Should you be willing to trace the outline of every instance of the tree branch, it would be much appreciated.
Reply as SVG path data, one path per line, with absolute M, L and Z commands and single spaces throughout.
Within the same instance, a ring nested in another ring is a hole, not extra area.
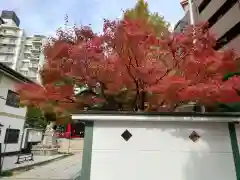
M 136 88 L 136 94 L 134 100 L 133 98 L 132 106 L 135 106 L 136 110 L 138 108 L 137 105 L 137 101 L 139 97 L 140 92 L 139 91 L 139 85 L 138 81 L 132 74 L 130 68 L 131 65 L 134 67 L 132 64 L 132 60 L 130 56 L 128 55 L 129 64 L 127 65 L 125 62 L 124 64 L 130 77 L 132 78 L 135 84 Z M 123 46 L 121 46 L 120 49 L 122 52 L 122 54 L 124 54 L 123 51 Z M 121 54 L 118 52 L 117 52 L 120 57 L 121 57 Z

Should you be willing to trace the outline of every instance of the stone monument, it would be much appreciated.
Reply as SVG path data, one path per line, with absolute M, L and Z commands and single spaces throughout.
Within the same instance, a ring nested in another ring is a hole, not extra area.
M 43 139 L 41 143 L 32 147 L 32 153 L 35 155 L 49 156 L 54 155 L 58 153 L 58 147 L 59 147 L 57 142 L 57 138 L 55 132 L 55 122 L 50 122 L 47 126 L 45 131 Z

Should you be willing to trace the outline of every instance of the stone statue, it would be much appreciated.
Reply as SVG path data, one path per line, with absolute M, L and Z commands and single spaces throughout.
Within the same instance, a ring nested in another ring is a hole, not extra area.
M 42 145 L 47 146 L 56 146 L 57 144 L 57 138 L 55 134 L 55 131 L 56 127 L 55 122 L 50 122 L 47 126 L 45 131 L 44 136 L 42 143 Z
M 59 147 L 57 142 L 57 138 L 55 133 L 56 127 L 55 122 L 50 122 L 47 126 L 41 144 L 35 145 L 34 145 L 32 149 L 32 153 L 36 155 L 41 155 L 48 156 L 58 154 L 58 147 Z

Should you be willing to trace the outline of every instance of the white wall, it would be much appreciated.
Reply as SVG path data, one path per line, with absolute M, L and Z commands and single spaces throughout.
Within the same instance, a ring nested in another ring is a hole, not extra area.
M 92 160 L 91 169 L 91 180 L 120 180 L 124 179 L 135 180 L 161 180 L 215 180 L 236 180 L 235 171 L 227 123 L 203 123 L 195 122 L 191 123 L 181 122 L 131 122 L 97 121 L 94 123 L 93 140 Z M 195 143 L 189 139 L 189 135 L 194 129 L 202 137 Z M 127 128 L 132 134 L 132 138 L 127 142 L 120 136 Z
M 58 148 L 58 152 L 63 153 L 81 153 L 83 152 L 84 142 L 84 138 L 77 138 L 69 139 L 71 140 L 64 138 L 59 139 L 61 138 L 58 139 L 58 144 L 60 147 Z
M 26 108 L 17 108 L 5 105 L 6 101 L 7 95 L 9 89 L 10 90 L 15 91 L 16 85 L 20 83 L 22 83 L 21 82 L 7 76 L 3 75 L 1 78 L 0 83 L 0 96 L 4 98 L 5 99 L 0 99 L 0 112 L 4 112 L 21 116 L 24 116 L 25 118 L 26 112 Z M 0 76 L 2 73 L 3 72 L 0 72 Z
M 20 145 L 22 137 L 24 124 L 25 120 L 24 119 L 20 119 L 11 117 L 4 116 L 0 116 L 0 121 L 4 126 L 5 127 L 1 127 L 1 132 L 0 141 L 2 144 L 2 153 L 9 152 L 15 152 L 20 150 Z M 7 127 L 8 128 L 15 129 L 19 129 L 20 131 L 18 142 L 19 143 L 13 144 L 4 144 L 5 135 Z
M 26 108 L 17 108 L 8 106 L 4 103 L 6 103 L 7 93 L 9 89 L 14 91 L 15 89 L 16 84 L 20 82 L 12 78 L 5 75 L 1 72 L 0 73 L 0 97 L 1 95 L 0 102 L 0 123 L 4 125 L 3 127 L 0 127 L 1 129 L 0 141 L 2 144 L 2 152 L 8 152 L 19 151 L 20 149 L 20 143 L 22 138 L 24 122 L 25 122 Z M 20 131 L 19 139 L 17 144 L 7 144 L 6 150 L 5 148 L 4 141 L 6 130 L 9 126 L 10 124 L 10 128 L 17 129 L 21 130 Z

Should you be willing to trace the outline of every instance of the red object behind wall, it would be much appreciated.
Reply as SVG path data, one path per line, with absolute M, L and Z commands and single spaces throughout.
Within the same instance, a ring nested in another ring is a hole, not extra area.
M 71 136 L 72 132 L 71 134 L 72 128 L 71 127 L 71 123 L 68 123 L 67 126 L 65 134 L 66 139 L 67 138 L 71 138 Z
M 80 123 L 79 125 L 79 123 L 75 124 L 68 123 L 66 129 L 67 130 L 63 133 L 59 133 L 58 136 L 60 138 L 82 138 L 82 133 L 84 130 L 84 125 Z

